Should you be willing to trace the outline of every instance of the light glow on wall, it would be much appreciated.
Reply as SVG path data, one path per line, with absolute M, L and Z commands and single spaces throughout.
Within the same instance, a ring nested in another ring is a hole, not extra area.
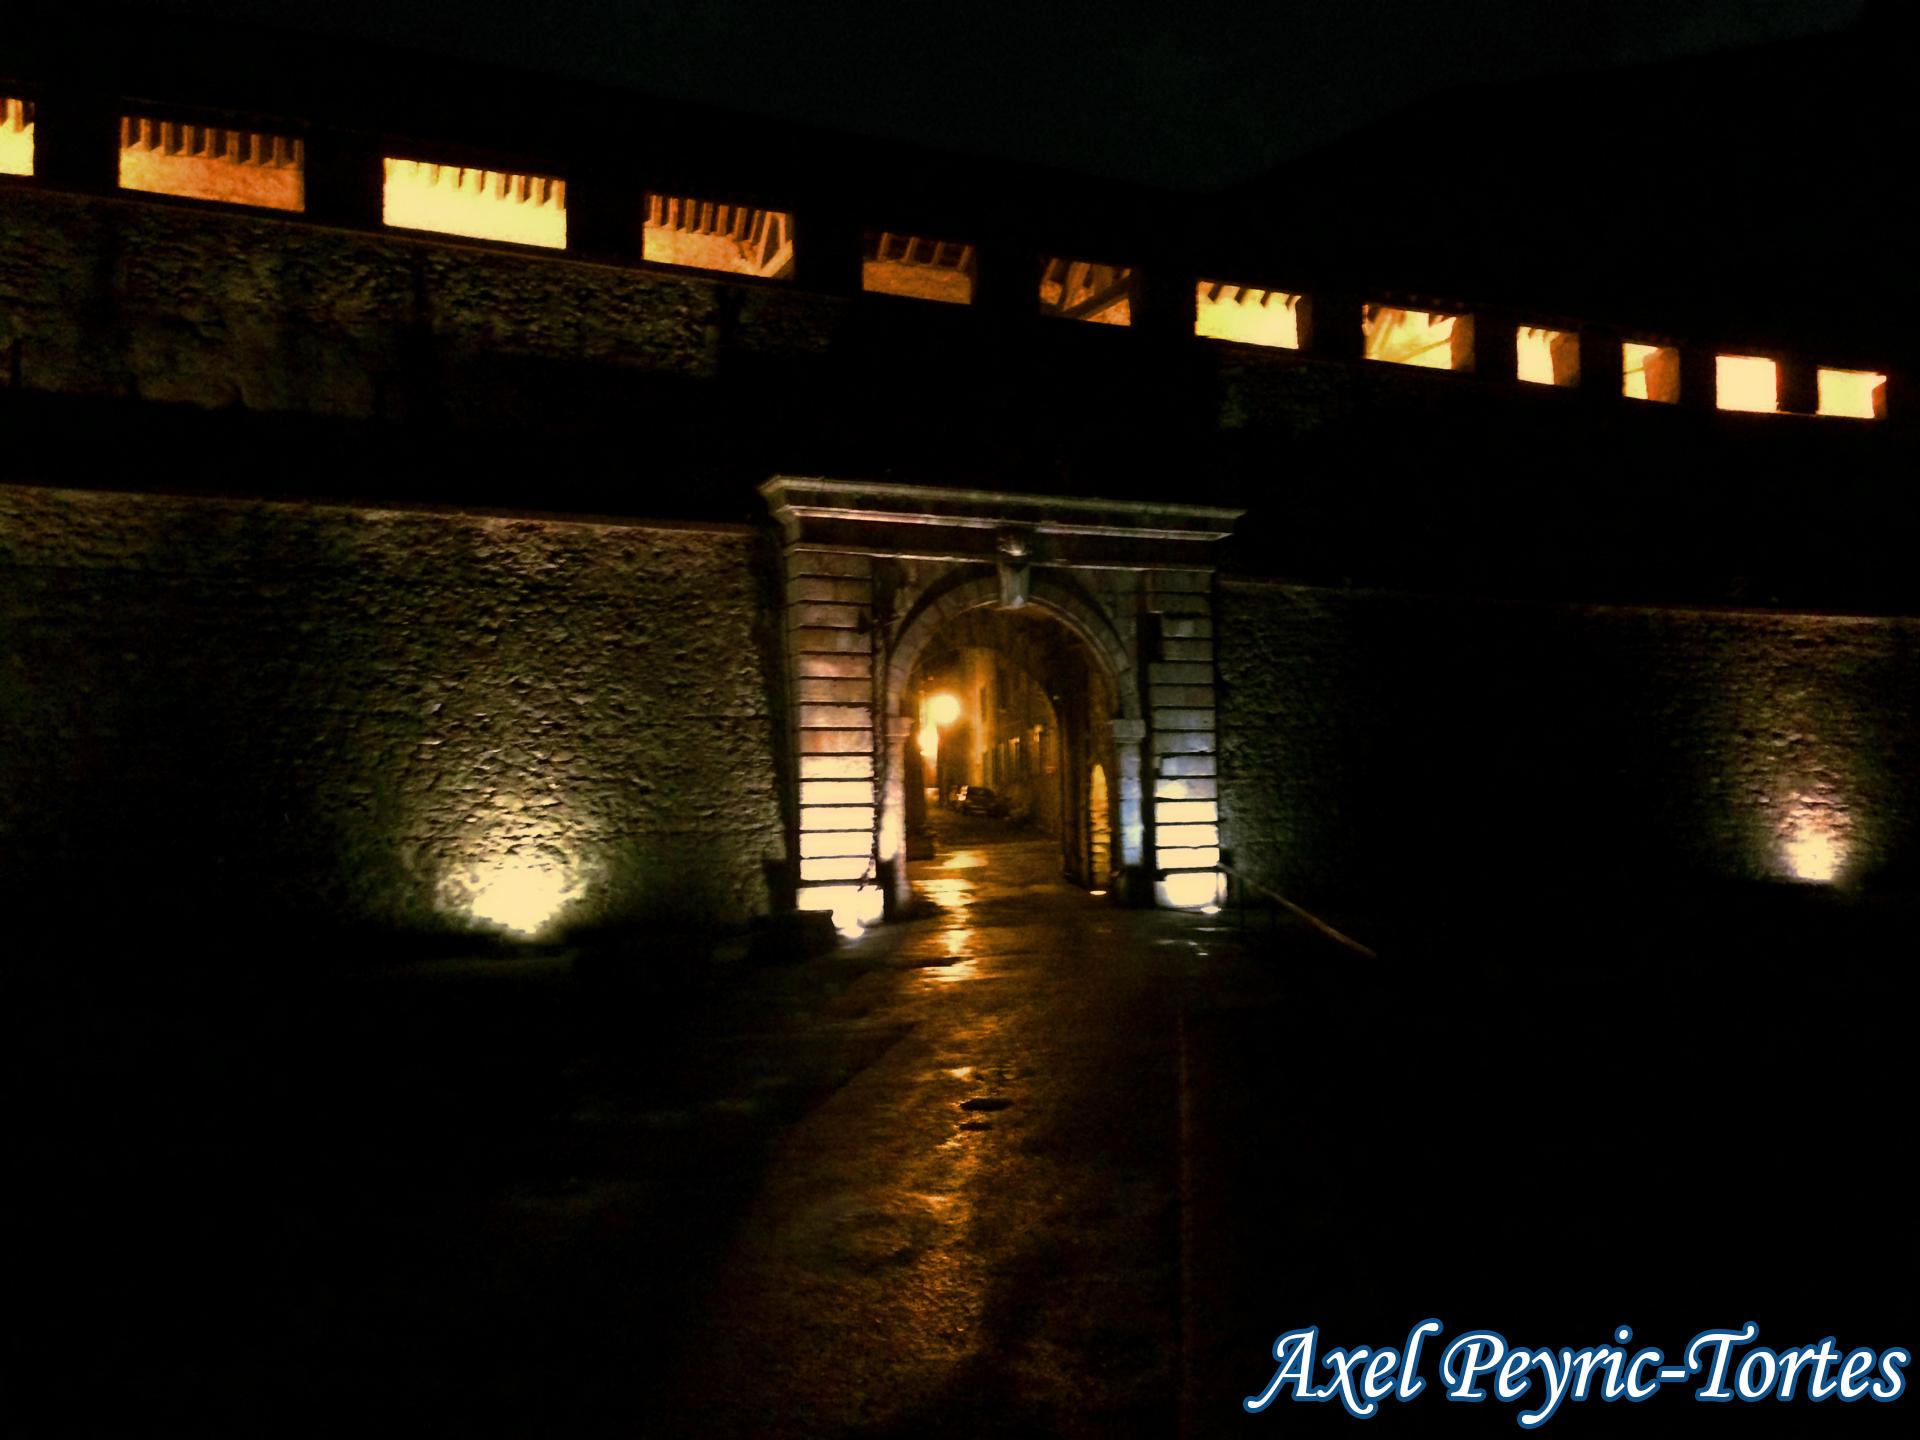
M 1574 386 L 1580 382 L 1578 333 L 1524 326 L 1516 330 L 1516 377 L 1524 382 L 1563 387 Z
M 34 173 L 35 120 L 32 103 L 18 99 L 0 97 L 0 174 L 29 175 Z
M 872 754 L 802 754 L 800 759 L 800 793 L 796 903 L 800 910 L 829 912 L 843 935 L 857 935 L 863 926 L 881 919 L 885 899 L 877 884 L 877 808 Z M 854 706 L 855 716 L 832 716 L 837 723 L 853 717 L 863 722 L 861 744 L 870 721 L 870 710 Z
M 1884 865 L 1887 814 L 1897 806 L 1886 736 L 1871 677 L 1905 675 L 1907 635 L 1843 617 L 1753 615 L 1702 641 L 1696 669 L 1713 678 L 1701 695 L 1702 717 L 1722 739 L 1710 773 L 1724 778 L 1733 855 L 1745 873 L 1813 884 L 1853 885 Z
M 645 261 L 774 279 L 790 278 L 794 268 L 793 220 L 790 213 L 742 205 L 649 193 L 642 233 L 642 256 Z
M 1622 342 L 1622 394 L 1627 398 L 1663 403 L 1677 403 L 1679 399 L 1679 352 L 1673 347 L 1637 342 Z
M 561 249 L 566 245 L 565 181 L 553 178 L 446 165 L 389 157 L 384 161 L 383 223 L 393 227 Z
M 803 831 L 799 837 L 800 854 L 803 860 L 816 859 L 866 857 L 873 847 L 869 819 L 867 828 L 856 830 L 819 830 Z M 803 817 L 803 824 L 821 820 L 817 811 Z M 859 811 L 866 807 L 848 807 Z
M 1886 374 L 1841 370 L 1822 367 L 1817 372 L 1818 396 L 1818 413 L 1823 416 L 1832 416 L 1871 419 L 1884 418 Z
M 1794 878 L 1813 883 L 1834 883 L 1839 873 L 1845 853 L 1832 833 L 1810 826 L 1803 828 L 1797 827 L 1782 841 L 1782 857 L 1788 871 Z
M 830 914 L 837 929 L 850 938 L 858 936 L 866 926 L 877 924 L 884 915 L 884 898 L 878 886 L 871 884 L 843 884 L 818 886 L 802 890 L 798 898 L 798 908 L 804 911 L 824 911 Z
M 1276 348 L 1299 349 L 1298 294 L 1223 284 L 1204 280 L 1197 282 L 1195 333 L 1200 336 Z
M 1158 777 L 1155 783 L 1155 795 L 1160 800 L 1183 801 L 1193 799 L 1211 799 L 1215 793 L 1215 783 L 1211 777 L 1194 778 L 1172 777 Z
M 1160 847 L 1156 851 L 1158 865 L 1161 870 L 1212 869 L 1219 867 L 1221 857 L 1218 848 L 1214 846 L 1187 845 L 1176 848 Z
M 1165 781 L 1156 786 L 1154 805 L 1156 867 L 1161 873 L 1158 901 L 1171 908 L 1210 909 L 1219 904 L 1221 887 L 1218 802 L 1212 798 L 1185 798 L 1185 788 L 1167 787 Z M 1177 789 L 1179 793 L 1168 795 L 1167 788 Z
M 571 867 L 555 859 L 530 857 L 510 852 L 499 859 L 474 868 L 464 880 L 468 914 L 476 922 L 524 939 L 536 938 L 548 931 L 562 911 L 579 896 L 581 886 Z
M 1723 410 L 1774 414 L 1778 409 L 1778 369 L 1773 360 L 1760 357 L 1722 354 L 1716 356 L 1716 406 Z
M 916 734 L 917 747 L 930 773 L 937 773 L 941 729 L 953 725 L 961 713 L 961 704 L 957 697 L 946 691 L 922 698 L 920 706 L 922 722 Z
M 1163 881 L 1163 898 L 1166 906 L 1173 908 L 1205 910 L 1219 905 L 1222 878 L 1218 871 L 1182 871 L 1170 875 Z
M 803 807 L 826 806 L 872 806 L 874 797 L 873 782 L 869 779 L 857 780 L 802 780 L 800 786 L 800 802 Z
M 122 189 L 296 212 L 304 210 L 304 142 L 297 138 L 221 127 L 182 124 L 126 115 L 121 119 L 118 182 Z
M 1363 311 L 1364 356 L 1369 359 L 1424 368 L 1454 370 L 1453 341 L 1459 316 L 1367 304 Z

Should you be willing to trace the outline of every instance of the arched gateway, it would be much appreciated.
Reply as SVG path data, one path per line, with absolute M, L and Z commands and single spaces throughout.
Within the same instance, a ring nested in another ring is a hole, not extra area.
M 1242 512 L 1178 504 L 1021 495 L 887 483 L 780 476 L 761 487 L 782 531 L 789 697 L 795 760 L 794 846 L 800 908 L 833 911 L 842 922 L 875 920 L 905 900 L 908 793 L 914 739 L 916 667 L 942 632 L 967 617 L 1007 612 L 1044 613 L 1072 632 L 1110 697 L 1098 753 L 1101 792 L 1109 795 L 1111 865 L 1122 895 L 1134 904 L 1203 905 L 1218 895 L 1218 832 L 1212 591 L 1215 549 Z

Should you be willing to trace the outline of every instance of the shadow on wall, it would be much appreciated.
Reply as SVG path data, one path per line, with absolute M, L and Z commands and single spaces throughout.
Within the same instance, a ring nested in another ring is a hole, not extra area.
M 1881 890 L 1912 883 L 1920 867 L 1913 826 L 1920 781 L 1920 682 L 1911 662 L 1914 622 L 1754 614 L 1499 605 L 1234 584 L 1223 587 L 1220 653 L 1225 827 L 1239 863 L 1298 899 L 1354 906 L 1514 901 L 1533 895 L 1778 881 Z
M 708 937 L 737 926 L 742 917 L 766 911 L 769 901 L 767 875 L 742 871 L 737 852 L 723 841 L 689 832 L 663 845 L 656 836 L 643 843 L 610 846 L 608 862 L 598 877 L 599 899 L 586 916 L 569 926 L 563 913 L 559 936 L 570 942 L 616 939 L 626 935 L 643 953 L 658 942 L 672 948 L 694 937 Z M 676 959 L 677 951 L 661 958 Z

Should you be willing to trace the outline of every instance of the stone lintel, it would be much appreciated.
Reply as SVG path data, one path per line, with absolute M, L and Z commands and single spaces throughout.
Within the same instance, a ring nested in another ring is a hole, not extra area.
M 760 487 L 792 550 L 815 555 L 838 552 L 973 563 L 999 559 L 1002 535 L 1018 532 L 1032 564 L 1184 574 L 1168 588 L 1203 588 L 1212 569 L 1212 545 L 1229 534 L 1243 511 L 1183 504 L 1021 494 L 880 482 L 777 476 Z

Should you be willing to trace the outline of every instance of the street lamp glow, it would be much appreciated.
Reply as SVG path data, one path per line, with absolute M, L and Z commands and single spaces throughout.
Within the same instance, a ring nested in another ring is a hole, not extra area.
M 943 692 L 930 697 L 927 703 L 927 713 L 930 720 L 936 727 L 944 727 L 952 724 L 958 719 L 961 712 L 961 707 L 959 699 L 950 693 Z

